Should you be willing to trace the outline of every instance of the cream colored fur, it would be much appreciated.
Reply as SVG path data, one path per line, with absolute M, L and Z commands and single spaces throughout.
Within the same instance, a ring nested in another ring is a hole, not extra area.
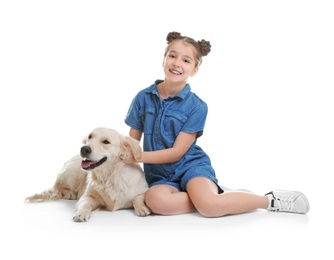
M 87 221 L 91 217 L 91 212 L 97 209 L 103 209 L 111 211 L 126 208 L 134 208 L 135 213 L 140 216 L 146 216 L 151 213 L 144 203 L 144 198 L 145 192 L 148 188 L 142 169 L 139 164 L 125 164 L 122 160 L 132 154 L 136 159 L 139 156 L 141 149 L 138 141 L 128 136 L 123 136 L 114 129 L 104 128 L 95 128 L 83 141 L 84 146 L 81 149 L 80 154 L 67 161 L 58 175 L 53 187 L 42 192 L 26 198 L 26 202 L 36 202 L 65 199 L 72 200 L 77 200 L 75 213 L 72 219 L 77 222 Z M 106 157 L 106 159 L 103 163 L 95 168 L 83 170 L 82 166 L 88 166 L 81 163 L 85 160 L 97 162 Z

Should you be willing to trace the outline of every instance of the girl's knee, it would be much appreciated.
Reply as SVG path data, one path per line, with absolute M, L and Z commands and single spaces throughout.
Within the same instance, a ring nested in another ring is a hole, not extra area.
M 153 213 L 158 214 L 163 214 L 164 208 L 166 204 L 164 201 L 163 197 L 158 193 L 151 189 L 150 189 L 146 192 L 145 197 L 145 203 L 146 205 Z

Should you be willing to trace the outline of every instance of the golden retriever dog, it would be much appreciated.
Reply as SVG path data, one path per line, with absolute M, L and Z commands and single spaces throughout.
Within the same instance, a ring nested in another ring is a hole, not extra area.
M 131 155 L 137 159 L 142 149 L 141 148 L 138 141 L 128 136 L 124 136 L 113 129 L 100 127 L 93 130 L 84 140 L 79 154 L 65 163 L 56 180 L 52 188 L 26 198 L 25 202 L 38 202 L 64 199 L 73 200 L 77 200 L 75 213 L 73 217 L 74 221 L 79 222 L 88 221 L 93 210 L 102 209 L 112 211 L 128 208 L 133 208 L 137 216 L 146 216 L 151 213 L 144 203 L 144 196 L 148 186 L 144 176 L 144 172 L 139 164 L 127 164 L 121 161 Z

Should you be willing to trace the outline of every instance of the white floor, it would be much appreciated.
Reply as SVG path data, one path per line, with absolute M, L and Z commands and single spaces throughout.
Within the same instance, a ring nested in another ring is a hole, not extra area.
M 334 259 L 333 244 L 334 225 L 333 221 L 334 127 L 334 67 L 333 6 L 331 1 L 187 1 L 171 0 L 165 3 L 150 0 L 134 1 L 18 1 L 0 1 L 0 85 L 1 89 L 0 114 L 1 209 L 0 220 L 0 259 L 7 259 L 153 259 L 322 259 Z M 97 126 L 109 126 L 125 134 L 129 131 L 123 121 L 133 96 L 140 90 L 164 75 L 161 67 L 167 33 L 174 30 L 199 40 L 203 38 L 212 42 L 212 52 L 204 59 L 198 74 L 189 80 L 193 90 L 208 103 L 209 112 L 204 133 L 198 142 L 210 156 L 221 185 L 234 188 L 247 188 L 261 195 L 275 188 L 302 190 L 309 198 L 311 209 L 307 215 L 273 213 L 260 210 L 248 214 L 209 219 L 193 214 L 166 217 L 160 216 L 136 217 L 130 209 L 116 212 L 95 211 L 88 223 L 76 223 L 71 220 L 75 201 L 28 204 L 23 202 L 25 197 L 50 187 L 63 163 L 79 150 L 83 136 Z
M 190 214 L 174 216 L 161 216 L 153 215 L 146 217 L 136 217 L 131 209 L 116 211 L 117 212 L 95 211 L 88 222 L 78 223 L 72 221 L 72 217 L 75 201 L 63 201 L 40 203 L 23 203 L 22 198 L 13 197 L 18 192 L 13 190 L 11 195 L 9 192 L 1 196 L 7 196 L 5 206 L 2 211 L 1 222 L 1 237 L 3 238 L 1 254 L 10 256 L 4 259 L 17 259 L 23 257 L 27 259 L 67 259 L 80 258 L 84 259 L 95 258 L 107 259 L 111 258 L 162 259 L 202 258 L 207 259 L 223 258 L 238 259 L 301 259 L 307 257 L 311 259 L 331 259 L 334 255 L 331 249 L 333 242 L 330 236 L 334 230 L 332 222 L 333 209 L 324 210 L 329 201 L 324 201 L 321 195 L 311 191 L 309 195 L 311 206 L 311 211 L 305 215 L 282 213 L 274 213 L 260 210 L 240 215 L 209 219 L 196 214 Z

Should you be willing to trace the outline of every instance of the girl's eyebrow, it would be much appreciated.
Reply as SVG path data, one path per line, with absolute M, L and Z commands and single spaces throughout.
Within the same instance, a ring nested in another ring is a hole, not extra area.
M 186 55 L 182 55 L 184 56 L 184 58 L 188 59 L 193 60 L 190 56 Z M 172 50 L 170 50 L 169 53 L 174 54 L 178 54 L 176 51 Z
M 184 58 L 189 60 L 193 61 L 193 60 L 190 56 L 186 55 L 184 55 Z

